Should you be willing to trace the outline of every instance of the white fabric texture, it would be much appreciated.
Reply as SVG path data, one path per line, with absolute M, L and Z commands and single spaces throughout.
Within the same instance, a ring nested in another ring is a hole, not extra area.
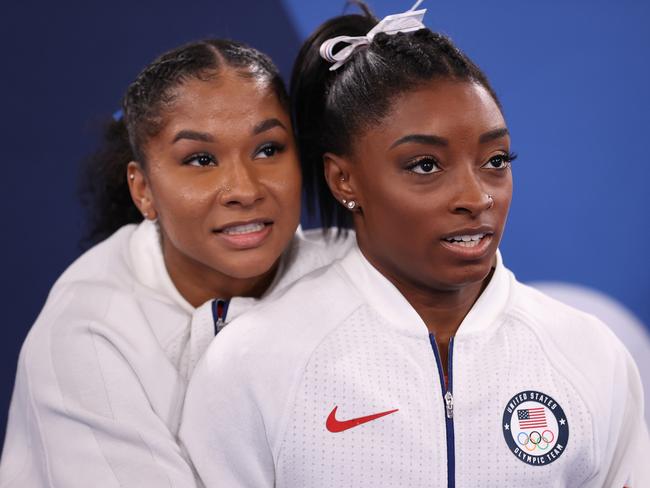
M 643 417 L 642 389 L 637 369 L 624 347 L 603 323 L 519 283 L 499 258 L 491 281 L 459 327 L 453 345 L 453 447 L 448 453 L 446 415 L 437 363 L 425 324 L 396 288 L 368 263 L 356 247 L 343 260 L 309 275 L 294 284 L 286 292 L 235 321 L 217 337 L 199 363 L 188 388 L 179 436 L 206 487 L 252 488 L 387 487 L 624 487 L 650 486 L 647 458 L 650 443 Z M 513 396 L 535 392 L 550 396 L 564 411 L 561 417 L 550 402 L 543 421 L 556 428 L 554 448 L 531 465 L 519 458 L 505 441 L 513 426 L 502 421 Z M 339 422 L 378 413 L 399 410 L 340 432 L 328 431 L 327 420 L 335 406 Z M 455 484 L 447 478 L 453 452 Z M 560 445 L 560 424 L 569 435 L 565 445 Z
M 177 432 L 186 386 L 186 377 L 213 337 L 214 331 L 210 302 L 195 310 L 174 287 L 165 267 L 156 224 L 146 221 L 138 226 L 126 226 L 82 256 L 66 270 L 53 287 L 42 311 L 27 337 L 21 351 L 0 470 L 0 487 L 6 488 L 188 487 L 199 486 L 190 464 L 177 441 Z M 298 232 L 281 261 L 279 272 L 267 296 L 277 293 L 297 278 L 343 254 L 353 239 L 325 240 L 320 232 L 303 233 Z M 226 318 L 235 317 L 258 303 L 256 299 L 232 298 Z

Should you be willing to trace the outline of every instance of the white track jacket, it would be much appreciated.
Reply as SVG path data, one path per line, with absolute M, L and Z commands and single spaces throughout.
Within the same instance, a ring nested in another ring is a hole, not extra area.
M 79 258 L 56 282 L 39 317 L 26 338 L 20 356 L 0 470 L 0 488 L 15 488 L 194 487 L 198 485 L 191 467 L 177 442 L 177 434 L 188 374 L 214 336 L 216 327 L 211 302 L 195 310 L 176 290 L 165 268 L 156 224 L 147 221 L 137 226 L 126 226 Z M 276 280 L 267 295 L 271 296 L 299 277 L 341 255 L 352 239 L 325 242 L 318 234 L 304 235 L 299 232 L 283 257 Z M 235 317 L 258 302 L 250 298 L 234 298 L 229 302 L 227 318 Z
M 233 322 L 212 344 L 197 367 L 188 389 L 180 437 L 207 488 L 296 488 L 567 487 L 650 488 L 649 461 L 650 445 L 643 417 L 642 387 L 636 366 L 620 341 L 597 319 L 558 302 L 522 284 L 503 265 L 500 257 L 491 281 L 460 326 L 450 345 L 448 383 L 443 380 L 437 346 L 418 314 L 392 284 L 373 268 L 355 247 L 343 260 L 300 280 L 283 295 Z

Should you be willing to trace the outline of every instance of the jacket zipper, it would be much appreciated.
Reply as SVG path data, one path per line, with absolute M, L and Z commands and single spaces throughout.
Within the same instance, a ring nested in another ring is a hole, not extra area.
M 452 375 L 453 353 L 453 336 L 450 340 L 448 354 L 448 379 L 446 383 L 439 351 L 434 335 L 430 333 L 429 337 L 438 368 L 443 399 L 445 407 L 446 432 L 447 454 L 448 488 L 455 488 L 455 451 L 454 434 L 453 413 L 454 405 Z
M 228 308 L 229 300 L 221 299 L 215 299 L 212 303 L 212 312 L 214 324 L 214 332 L 216 336 L 225 324 Z

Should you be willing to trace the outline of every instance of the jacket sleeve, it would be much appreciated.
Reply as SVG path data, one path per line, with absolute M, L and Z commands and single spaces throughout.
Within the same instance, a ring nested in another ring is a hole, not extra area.
M 609 433 L 612 449 L 609 455 L 609 468 L 604 483 L 599 486 L 637 488 L 650 486 L 650 464 L 648 456 L 650 449 L 650 440 L 644 416 L 644 400 L 643 389 L 639 373 L 633 359 L 627 351 L 623 350 L 621 364 L 617 376 L 621 381 L 614 390 L 615 415 Z
M 188 386 L 179 436 L 205 487 L 252 488 L 270 488 L 274 486 L 274 461 L 258 400 L 252 391 L 248 360 L 237 352 L 243 348 L 230 343 L 225 330 L 214 341 L 195 370 Z
M 174 412 L 156 412 L 132 359 L 134 355 L 141 355 L 143 364 L 157 360 L 153 346 L 111 336 L 111 328 L 92 321 L 61 316 L 52 322 L 33 328 L 21 350 L 0 471 L 0 488 L 30 487 L 67 488 L 159 487 L 194 488 L 198 485 L 190 464 L 186 459 L 164 416 L 172 417 Z M 176 402 L 176 412 L 182 404 L 182 392 Z M 152 364 L 150 368 L 159 370 L 166 365 Z M 162 383 L 167 376 L 159 376 Z

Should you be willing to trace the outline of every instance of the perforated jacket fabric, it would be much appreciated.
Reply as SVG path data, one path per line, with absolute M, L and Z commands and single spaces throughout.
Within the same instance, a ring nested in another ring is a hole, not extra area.
M 650 446 L 643 418 L 642 389 L 636 366 L 620 341 L 597 319 L 558 302 L 518 282 L 499 257 L 491 281 L 459 327 L 450 347 L 449 380 L 444 384 L 435 343 L 422 320 L 396 288 L 369 264 L 357 248 L 339 262 L 299 280 L 280 297 L 235 320 L 212 344 L 197 367 L 188 389 L 180 436 L 206 487 L 252 488 L 345 487 L 594 487 L 650 486 L 647 458 Z
M 195 310 L 174 287 L 165 267 L 156 223 L 146 221 L 138 226 L 126 226 L 82 256 L 66 270 L 53 287 L 43 309 L 25 341 L 21 351 L 0 468 L 0 488 L 192 487 L 199 486 L 190 464 L 177 442 L 177 433 L 186 386 L 186 377 L 216 333 L 210 302 Z M 299 277 L 341 255 L 349 245 L 349 240 L 325 240 L 318 231 L 297 234 L 282 260 L 275 281 L 267 294 L 269 298 Z M 247 298 L 232 298 L 228 308 L 228 318 L 233 318 L 257 304 L 258 300 Z

